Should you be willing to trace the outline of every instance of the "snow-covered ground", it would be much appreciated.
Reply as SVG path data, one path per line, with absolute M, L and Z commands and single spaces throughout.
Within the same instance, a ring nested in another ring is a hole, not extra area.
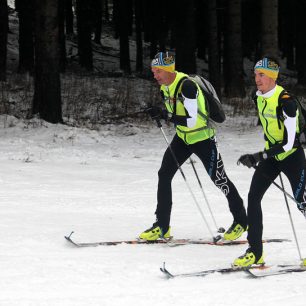
M 156 199 L 157 172 L 166 145 L 161 133 L 152 123 L 101 126 L 99 131 L 43 123 L 34 120 L 30 122 L 22 121 L 6 116 L 0 116 L 0 272 L 0 305 L 74 305 L 225 305 L 305 305 L 306 274 L 290 274 L 261 279 L 252 279 L 242 273 L 226 275 L 216 274 L 201 278 L 165 279 L 159 270 L 163 262 L 174 272 L 186 272 L 227 266 L 246 250 L 246 245 L 225 247 L 193 245 L 172 248 L 166 245 L 124 245 L 77 249 L 65 241 L 64 236 L 75 230 L 74 237 L 77 241 L 100 241 L 132 239 L 153 223 Z M 235 164 L 241 154 L 262 149 L 263 142 L 260 129 L 253 126 L 254 119 L 243 120 L 229 119 L 220 129 L 218 136 L 220 150 L 223 156 L 227 172 L 245 200 L 253 171 Z M 298 263 L 299 259 L 282 193 L 272 186 L 263 200 L 264 238 L 289 238 L 292 242 L 264 244 L 266 262 L 271 263 Z M 211 238 L 182 178 L 178 172 L 173 182 L 174 203 L 172 218 L 172 234 L 177 238 Z M 232 221 L 225 198 L 212 184 L 200 163 L 196 161 L 196 165 L 219 226 L 228 227 Z M 295 207 L 294 203 L 290 202 L 292 215 L 294 220 L 303 256 L 306 256 L 306 234 L 305 220 Z M 204 203 L 190 164 L 185 164 L 183 169 L 199 201 Z M 171 140 L 174 129 L 165 127 L 166 133 Z

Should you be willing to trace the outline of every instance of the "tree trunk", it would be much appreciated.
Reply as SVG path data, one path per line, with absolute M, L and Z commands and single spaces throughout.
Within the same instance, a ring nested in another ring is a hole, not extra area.
M 254 57 L 257 59 L 259 52 L 258 47 L 259 49 L 259 41 L 260 33 L 261 29 L 259 20 L 261 19 L 260 8 L 260 2 L 257 0 L 243 0 L 242 3 L 242 37 L 243 57 L 247 57 L 250 60 L 254 61 Z
M 143 18 L 142 20 L 143 15 L 142 13 L 143 11 L 142 0 L 135 0 L 134 4 L 135 8 L 135 18 L 136 38 L 136 71 L 138 72 L 142 72 L 143 70 L 143 50 L 142 31 L 142 24 Z
M 105 19 L 108 23 L 110 19 L 109 16 L 109 9 L 108 0 L 103 0 L 104 4 L 104 13 Z
M 262 26 L 261 35 L 262 41 L 261 56 L 267 56 L 278 57 L 278 0 L 261 0 L 261 6 Z
M 0 81 L 6 81 L 6 71 L 7 51 L 7 47 L 8 27 L 8 11 L 7 0 L 0 0 Z
M 306 55 L 305 57 L 306 51 L 306 40 L 305 36 L 306 22 L 305 14 L 306 8 L 306 0 L 301 0 L 297 1 L 297 28 L 300 29 L 297 33 L 296 57 L 296 63 L 297 63 L 296 67 L 298 74 L 298 85 L 301 85 L 306 86 Z
M 175 20 L 175 36 L 176 58 L 176 66 L 177 70 L 184 72 L 188 74 L 196 74 L 196 64 L 195 49 L 196 43 L 195 30 L 195 11 L 194 0 L 181 0 L 179 5 L 175 5 L 174 13 L 176 17 Z
M 58 0 L 36 0 L 36 10 L 35 55 L 35 84 L 32 113 L 35 114 L 39 114 L 41 118 L 51 123 L 62 123 L 61 92 L 59 66 L 59 48 L 58 9 Z
M 244 85 L 243 72 L 242 43 L 241 38 L 241 0 L 232 0 L 228 2 L 226 23 L 225 44 L 224 64 L 225 86 L 225 95 L 231 98 L 238 97 L 243 98 L 246 94 Z
M 95 14 L 94 21 L 94 42 L 98 44 L 101 44 L 102 23 L 102 14 L 103 4 L 103 0 L 95 0 L 94 3 L 94 16 Z
M 218 28 L 217 13 L 216 0 L 210 0 L 208 3 L 208 16 L 209 42 L 208 40 L 209 49 L 208 47 L 209 53 L 208 67 L 209 69 L 209 80 L 213 85 L 219 97 L 221 97 L 221 68 L 220 55 L 218 35 Z
M 93 11 L 92 0 L 76 0 L 76 9 L 77 23 L 78 41 L 78 45 L 79 61 L 80 65 L 89 71 L 93 69 L 93 60 L 91 40 L 91 35 L 93 27 Z
M 195 1 L 196 9 L 196 38 L 197 54 L 197 58 L 205 60 L 206 63 L 207 61 L 207 52 L 209 48 L 209 30 L 210 24 L 209 26 L 210 13 L 209 6 L 211 1 L 204 0 L 197 0 Z M 216 1 L 212 1 L 212 5 L 216 7 Z
M 114 38 L 117 39 L 119 38 L 119 24 L 120 20 L 119 15 L 119 0 L 113 0 L 113 7 L 112 16 L 114 32 Z
M 162 0 L 156 0 L 155 2 L 149 1 L 142 1 L 143 11 L 143 18 L 144 42 L 150 42 L 150 58 L 153 58 L 157 52 L 166 50 L 166 39 L 168 31 L 169 25 L 168 27 L 169 19 L 167 18 L 168 8 L 169 3 Z M 162 10 L 155 9 L 158 7 L 163 7 Z M 173 0 L 169 0 L 171 4 Z
M 120 69 L 124 71 L 125 73 L 130 74 L 131 70 L 130 63 L 129 39 L 129 17 L 127 13 L 130 10 L 129 5 L 131 5 L 131 2 L 126 0 L 118 0 L 118 19 L 119 23 L 118 27 L 119 33 L 120 55 Z
M 60 72 L 65 72 L 66 68 L 66 61 L 67 63 L 66 56 L 66 44 L 65 25 L 65 4 L 62 0 L 58 0 L 58 6 L 59 26 L 59 35 L 60 55 L 60 64 L 59 62 L 60 68 Z
M 27 72 L 33 72 L 34 64 L 34 23 L 33 12 L 35 11 L 34 6 L 34 0 L 30 0 L 26 1 L 22 0 L 15 0 L 16 9 L 18 13 L 19 21 L 19 63 L 18 72 L 22 73 Z
M 287 68 L 294 70 L 295 68 L 295 60 L 296 60 L 295 56 L 297 29 L 296 22 L 297 24 L 296 11 L 296 0 L 285 0 L 279 2 L 279 45 L 282 52 L 282 58 L 287 58 L 286 64 Z
M 73 15 L 72 4 L 72 0 L 64 0 L 65 2 L 65 9 L 66 33 L 68 35 L 72 35 L 73 33 L 73 19 L 74 21 Z
M 168 32 L 169 27 L 168 22 L 169 21 L 168 17 L 169 9 L 159 10 L 155 10 L 155 17 L 154 22 L 152 26 L 154 28 L 152 29 L 156 31 L 157 42 L 159 47 L 159 51 L 165 51 L 166 49 L 166 40 Z M 158 0 L 157 5 L 158 3 L 158 7 L 162 7 L 165 4 L 163 0 Z M 153 10 L 156 9 L 154 5 Z M 192 16 L 195 18 L 195 15 Z

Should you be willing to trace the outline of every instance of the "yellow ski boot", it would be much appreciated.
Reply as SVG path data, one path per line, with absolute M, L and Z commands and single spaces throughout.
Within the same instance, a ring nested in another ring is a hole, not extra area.
M 246 231 L 248 227 L 244 228 L 243 226 L 238 223 L 234 221 L 232 225 L 230 227 L 224 234 L 224 240 L 227 240 L 232 241 L 237 239 Z
M 161 228 L 159 227 L 157 223 L 154 223 L 152 227 L 146 230 L 139 235 L 139 238 L 145 240 L 150 241 L 154 241 L 160 238 L 168 239 L 171 238 L 170 231 L 170 226 L 168 229 L 166 233 L 165 234 L 163 233 Z
M 247 268 L 252 266 L 253 265 L 264 265 L 265 263 L 263 258 L 263 254 L 257 261 L 255 255 L 250 249 L 247 249 L 245 253 L 245 254 L 235 259 L 232 265 L 233 267 L 242 268 Z

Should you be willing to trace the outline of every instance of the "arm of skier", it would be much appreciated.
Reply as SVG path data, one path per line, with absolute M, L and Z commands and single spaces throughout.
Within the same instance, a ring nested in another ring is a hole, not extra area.
M 288 97 L 284 103 L 283 104 L 283 115 L 285 119 L 284 122 L 284 135 L 282 143 L 276 145 L 271 148 L 265 152 L 267 154 L 267 158 L 269 158 L 284 152 L 286 152 L 292 149 L 293 148 L 296 136 L 296 112 L 297 108 L 296 106 L 296 102 Z
M 284 127 L 284 135 L 282 143 L 280 143 L 263 152 L 258 152 L 254 154 L 246 154 L 241 156 L 238 160 L 237 164 L 241 163 L 246 166 L 250 168 L 256 166 L 257 163 L 265 159 L 267 159 L 277 155 L 281 153 L 286 152 L 292 149 L 294 145 L 296 134 L 296 104 L 294 100 L 290 99 L 283 104 Z
M 185 126 L 191 128 L 196 124 L 198 108 L 197 103 L 198 90 L 196 85 L 193 81 L 189 80 L 185 80 L 182 85 L 182 89 L 181 93 L 183 97 L 183 101 L 187 116 L 184 116 L 173 114 L 170 120 L 172 122 L 176 124 L 176 125 L 180 125 Z

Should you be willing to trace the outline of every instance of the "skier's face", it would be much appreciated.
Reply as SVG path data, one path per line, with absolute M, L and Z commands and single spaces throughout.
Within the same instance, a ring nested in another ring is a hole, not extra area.
M 164 85 L 168 86 L 169 85 L 174 81 L 175 77 L 175 73 L 166 71 L 165 70 L 154 67 L 152 67 L 152 72 L 154 77 L 159 84 L 160 85 Z
M 263 73 L 259 71 L 255 70 L 254 75 L 255 73 L 255 82 L 258 90 L 262 92 L 263 94 L 271 90 L 275 87 L 276 83 L 276 81 L 271 78 L 267 76 Z

